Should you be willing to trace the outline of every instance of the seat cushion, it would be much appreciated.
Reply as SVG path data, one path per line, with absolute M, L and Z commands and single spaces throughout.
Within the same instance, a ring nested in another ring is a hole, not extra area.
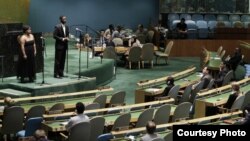
M 24 137 L 25 135 L 25 130 L 23 130 L 19 131 L 16 135 L 18 137 Z
M 164 57 L 168 57 L 168 54 L 162 53 L 164 52 L 156 51 L 155 54 L 157 56 Z

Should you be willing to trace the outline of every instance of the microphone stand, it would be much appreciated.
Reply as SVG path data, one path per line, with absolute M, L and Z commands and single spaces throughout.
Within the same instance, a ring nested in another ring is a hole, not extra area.
M 45 65 L 44 61 L 45 59 L 44 58 L 46 54 L 46 47 L 45 42 L 45 38 L 42 37 L 41 40 L 41 42 L 43 50 L 42 57 L 43 57 L 43 61 L 42 74 L 42 80 L 41 85 L 46 84 L 47 84 L 49 83 L 45 83 L 45 80 L 44 71 L 45 66 L 44 63 Z
M 82 38 L 82 34 L 81 36 L 82 33 L 80 31 L 79 39 L 79 66 L 78 79 L 82 78 L 81 77 L 80 75 L 81 69 L 81 39 L 80 38 Z

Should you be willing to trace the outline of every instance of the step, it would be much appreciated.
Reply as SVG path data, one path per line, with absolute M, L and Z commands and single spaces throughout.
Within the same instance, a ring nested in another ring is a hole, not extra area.
M 0 97 L 7 97 L 8 96 L 12 98 L 27 97 L 31 96 L 31 93 L 17 90 L 13 89 L 6 88 L 8 89 L 1 89 L 0 92 Z

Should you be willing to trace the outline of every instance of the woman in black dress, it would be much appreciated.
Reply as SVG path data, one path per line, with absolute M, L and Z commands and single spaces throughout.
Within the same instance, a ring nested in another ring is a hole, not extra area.
M 20 38 L 20 44 L 21 46 L 19 56 L 19 60 L 20 62 L 18 71 L 21 71 L 17 73 L 21 76 L 21 83 L 23 83 L 25 82 L 25 78 L 27 77 L 29 78 L 29 82 L 33 82 L 35 77 L 35 65 L 36 47 L 35 42 L 33 34 L 31 34 L 31 27 L 26 25 L 24 25 L 23 28 L 23 33 L 24 33 Z

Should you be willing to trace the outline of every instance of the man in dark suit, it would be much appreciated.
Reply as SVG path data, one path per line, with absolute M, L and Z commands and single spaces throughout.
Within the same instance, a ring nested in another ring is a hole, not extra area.
M 56 40 L 55 45 L 55 56 L 54 73 L 54 77 L 56 78 L 60 78 L 64 76 L 64 68 L 65 64 L 66 52 L 68 48 L 69 32 L 69 28 L 66 24 L 66 16 L 60 16 L 60 24 L 56 25 L 55 28 L 53 35 L 54 39 Z

